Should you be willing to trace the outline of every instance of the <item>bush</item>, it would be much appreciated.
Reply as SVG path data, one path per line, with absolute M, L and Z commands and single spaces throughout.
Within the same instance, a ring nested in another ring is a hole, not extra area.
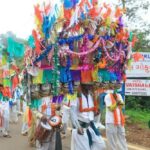
M 135 96 L 126 96 L 126 100 L 125 98 L 126 102 L 126 109 L 130 109 L 141 110 L 149 110 L 150 108 L 150 97 Z

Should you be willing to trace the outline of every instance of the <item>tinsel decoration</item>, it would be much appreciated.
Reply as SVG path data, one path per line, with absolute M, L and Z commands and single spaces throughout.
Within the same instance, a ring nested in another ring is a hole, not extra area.
M 53 59 L 54 65 L 53 74 L 52 78 L 53 76 L 52 82 L 53 86 L 52 91 L 53 96 L 57 96 L 59 93 L 59 65 L 58 50 L 58 45 L 56 45 L 58 44 L 54 45 L 54 54 Z
M 70 94 L 73 94 L 73 89 L 72 78 L 70 69 L 71 65 L 71 61 L 69 56 L 67 56 L 67 62 L 66 71 L 68 84 L 68 89 Z
M 124 77 L 124 71 L 129 63 L 131 58 L 132 52 L 132 48 L 137 40 L 137 38 L 133 36 L 132 32 L 129 32 L 126 28 L 124 24 L 123 19 L 124 10 L 118 7 L 114 8 L 111 5 L 104 3 L 102 5 L 96 0 L 66 0 L 59 3 L 55 1 L 49 3 L 46 12 L 45 6 L 41 7 L 37 5 L 35 8 L 35 15 L 37 19 L 37 31 L 34 31 L 28 42 L 30 49 L 36 51 L 35 56 L 31 55 L 31 59 L 29 63 L 34 66 L 40 67 L 44 70 L 48 68 L 41 67 L 42 62 L 48 58 L 48 62 L 52 67 L 48 69 L 53 69 L 52 82 L 53 86 L 52 91 L 53 97 L 53 101 L 57 101 L 59 99 L 60 91 L 59 82 L 66 84 L 68 88 L 69 94 L 73 94 L 75 92 L 73 88 L 76 85 L 75 80 L 82 82 L 82 78 L 89 77 L 89 80 L 86 82 L 96 82 L 94 81 L 103 82 L 120 82 Z M 91 71 L 91 73 L 83 75 L 83 77 L 81 73 L 84 71 Z M 60 59 L 60 65 L 58 59 Z

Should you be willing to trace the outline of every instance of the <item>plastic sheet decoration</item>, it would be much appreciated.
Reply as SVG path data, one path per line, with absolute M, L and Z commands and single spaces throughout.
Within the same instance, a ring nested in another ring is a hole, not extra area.
M 39 66 L 40 62 L 44 59 L 52 60 L 52 64 L 54 65 L 53 72 L 52 82 L 53 86 L 53 95 L 57 97 L 53 100 L 58 99 L 59 91 L 59 82 L 67 84 L 70 94 L 74 93 L 73 85 L 72 85 L 74 81 L 78 81 L 82 82 L 83 77 L 87 79 L 86 81 L 95 82 L 107 82 L 107 84 L 110 82 L 120 82 L 125 79 L 125 71 L 126 67 L 129 63 L 132 55 L 132 48 L 137 40 L 135 36 L 130 32 L 127 29 L 123 21 L 124 17 L 124 9 L 120 8 L 119 6 L 115 7 L 97 0 L 60 0 L 59 4 L 55 1 L 51 2 L 50 4 L 45 7 L 36 6 L 35 9 L 37 21 L 37 30 L 33 32 L 34 41 L 31 36 L 29 44 L 33 51 L 37 54 L 31 58 L 34 65 Z M 136 55 L 135 59 L 140 59 L 140 57 Z M 59 68 L 59 57 L 61 59 Z M 53 50 L 53 46 L 54 48 L 54 53 Z
M 49 17 L 48 16 L 44 16 L 43 19 L 42 30 L 44 34 L 45 38 L 46 41 L 50 36 L 49 32 L 50 32 L 49 19 Z
M 63 100 L 64 96 L 65 95 L 59 95 L 57 96 L 53 96 L 52 101 L 52 103 L 56 103 L 61 104 Z
M 33 63 L 35 64 L 45 58 L 49 53 L 52 49 L 52 45 L 48 45 L 44 51 L 43 51 L 41 55 L 38 55 L 40 56 L 36 58 Z
M 28 40 L 28 44 L 33 50 L 35 47 L 35 42 L 33 36 L 31 36 L 33 35 L 29 36 Z
M 80 0 L 64 0 L 64 7 L 65 9 L 69 9 L 74 8 L 79 1 Z

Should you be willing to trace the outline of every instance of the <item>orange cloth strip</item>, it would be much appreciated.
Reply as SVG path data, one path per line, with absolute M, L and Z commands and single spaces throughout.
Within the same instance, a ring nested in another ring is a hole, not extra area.
M 120 106 L 118 106 L 120 111 L 121 123 L 122 126 L 124 126 L 125 120 L 125 118 L 122 112 L 122 110 Z M 114 111 L 114 124 L 117 125 L 118 125 L 118 118 L 116 108 Z M 112 105 L 116 104 L 116 101 L 113 95 L 114 94 L 110 94 L 111 99 L 112 103 Z M 118 98 L 118 95 L 117 96 Z

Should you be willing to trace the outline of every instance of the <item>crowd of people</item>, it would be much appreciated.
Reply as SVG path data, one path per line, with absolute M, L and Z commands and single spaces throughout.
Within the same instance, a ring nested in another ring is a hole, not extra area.
M 7 55 L 14 56 L 23 60 L 23 66 L 18 70 L 12 64 L 11 68 L 15 71 L 15 76 L 10 74 L 10 68 L 2 70 L 4 75 L 3 84 L 0 88 L 1 95 L 0 110 L 0 126 L 4 137 L 11 137 L 9 134 L 9 123 L 18 123 L 18 115 L 21 112 L 23 118 L 21 132 L 22 135 L 28 135 L 29 146 L 34 146 L 39 150 L 63 150 L 62 138 L 66 137 L 68 126 L 69 123 L 71 128 L 70 150 L 105 150 L 108 146 L 110 150 L 127 150 L 127 145 L 125 137 L 125 130 L 124 126 L 125 122 L 124 113 L 124 98 L 117 90 L 126 79 L 126 70 L 131 60 L 132 48 L 135 44 L 135 40 L 131 32 L 128 31 L 126 26 L 123 22 L 125 9 L 111 5 L 94 0 L 68 1 L 66 0 L 59 3 L 52 1 L 50 3 L 41 5 L 37 4 L 34 8 L 36 21 L 36 29 L 33 29 L 32 34 L 28 39 L 25 51 L 23 47 L 26 45 L 16 42 L 14 38 L 9 37 L 7 41 L 8 47 Z M 102 130 L 106 130 L 106 136 L 108 144 L 106 144 L 103 138 Z M 13 76 L 12 81 L 13 85 L 6 83 L 9 76 Z M 105 124 L 102 120 L 101 117 L 105 112 Z M 10 66 L 10 60 L 7 60 L 8 66 Z M 104 110 L 104 105 L 106 108 L 106 113 Z M 3 87 L 5 87 L 5 92 Z
M 20 87 L 16 88 L 13 95 L 15 96 L 9 100 L 4 101 L 1 95 L 0 110 L 0 119 L 1 131 L 4 137 L 11 137 L 9 129 L 9 123 L 18 123 L 18 114 L 22 114 L 23 119 L 21 133 L 23 136 L 28 135 L 28 138 L 30 146 L 35 146 L 39 150 L 60 150 L 63 148 L 61 139 L 66 137 L 68 126 L 70 123 L 71 133 L 71 137 L 70 142 L 71 146 L 71 150 L 103 150 L 107 149 L 107 147 L 111 150 L 128 150 L 127 145 L 125 137 L 125 130 L 124 126 L 125 122 L 124 113 L 123 115 L 124 102 L 123 98 L 120 93 L 118 93 L 116 89 L 120 88 L 120 83 L 119 85 L 116 83 L 110 86 L 106 87 L 97 88 L 92 84 L 81 84 L 77 86 L 74 94 L 68 94 L 68 89 L 63 84 L 62 87 L 63 100 L 61 104 L 52 103 L 50 97 L 46 97 L 48 105 L 44 109 L 44 104 L 39 108 L 32 110 L 26 101 L 26 97 L 23 93 Z M 106 105 L 105 126 L 101 123 L 101 114 L 105 112 L 100 106 L 102 103 Z M 101 131 L 106 130 L 107 145 L 102 136 Z M 103 98 L 100 96 L 104 94 Z M 23 101 L 20 99 L 24 99 Z

